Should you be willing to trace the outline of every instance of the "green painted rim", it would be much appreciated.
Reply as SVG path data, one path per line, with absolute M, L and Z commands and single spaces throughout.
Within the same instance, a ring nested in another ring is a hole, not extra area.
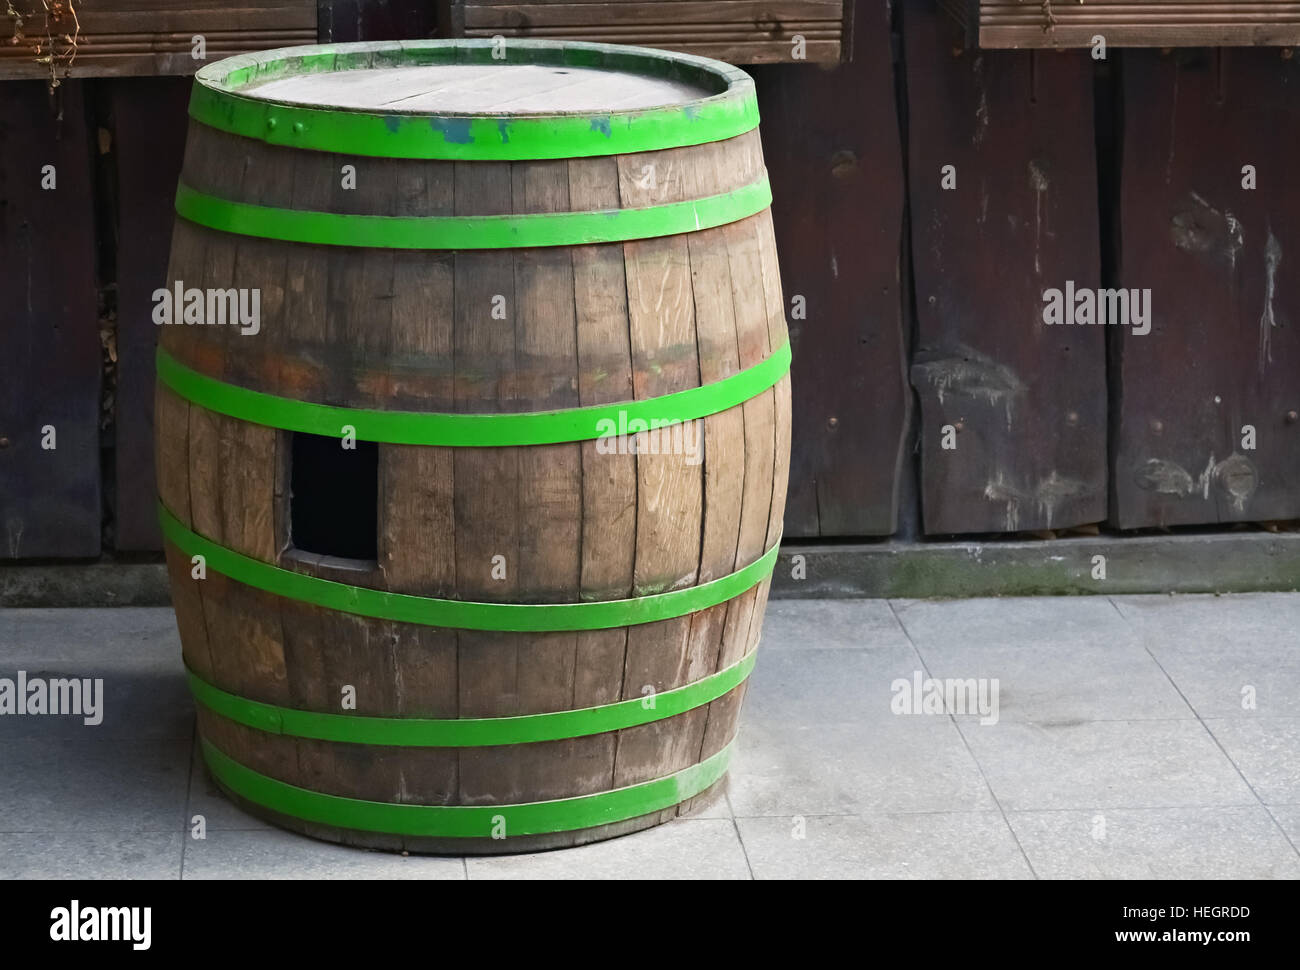
M 372 157 L 463 160 L 535 160 L 611 155 L 701 144 L 733 137 L 758 127 L 759 114 L 753 81 L 745 72 L 719 61 L 649 49 L 592 43 L 507 39 L 504 60 L 492 59 L 492 40 L 459 39 L 304 46 L 226 58 L 198 71 L 189 109 L 193 119 L 212 128 L 282 146 Z M 294 75 L 376 67 L 390 67 L 454 64 L 530 64 L 621 70 L 694 83 L 717 93 L 678 105 L 604 113 L 492 115 L 379 112 L 313 106 L 259 98 L 254 95 L 256 82 Z
M 239 582 L 279 596 L 361 616 L 447 628 L 507 632 L 550 632 L 605 629 L 642 624 L 687 615 L 725 602 L 749 590 L 771 574 L 779 549 L 779 541 L 755 562 L 728 575 L 697 586 L 622 600 L 551 604 L 488 603 L 430 598 L 349 585 L 289 570 L 244 555 L 192 532 L 160 503 L 160 522 L 164 536 L 187 556 L 204 555 L 207 567 Z
M 272 734 L 372 745 L 457 748 L 522 744 L 601 734 L 676 716 L 714 701 L 743 683 L 753 669 L 756 653 L 752 651 L 741 660 L 701 680 L 654 695 L 654 707 L 647 709 L 641 697 L 585 709 L 506 717 L 443 719 L 411 717 L 384 717 L 315 712 L 272 705 L 231 694 L 202 679 L 190 669 L 187 673 L 192 695 L 209 710 L 244 725 Z
M 344 425 L 353 428 L 356 439 L 395 444 L 468 447 L 498 447 L 540 445 L 613 438 L 702 418 L 737 406 L 773 387 L 790 370 L 791 350 L 787 342 L 762 362 L 717 382 L 646 400 L 543 412 L 475 414 L 431 413 L 345 408 L 280 397 L 220 381 L 186 367 L 160 347 L 155 354 L 158 380 L 182 398 L 205 409 L 249 422 L 286 430 L 335 437 L 342 437 Z
M 200 192 L 181 182 L 174 201 L 177 214 L 194 223 L 225 232 L 291 242 L 369 248 L 417 250 L 463 250 L 582 245 L 644 239 L 697 231 L 735 222 L 761 212 L 771 204 L 772 196 L 766 175 L 761 180 L 726 193 L 651 207 L 588 211 L 480 216 L 381 216 L 279 208 L 226 200 Z
M 201 739 L 203 754 L 211 772 L 223 786 L 246 800 L 288 817 L 336 827 L 396 835 L 465 838 L 488 838 L 501 831 L 506 838 L 578 830 L 640 817 L 681 803 L 706 790 L 723 776 L 730 760 L 734 742 L 703 761 L 668 776 L 610 791 L 550 801 L 507 805 L 443 806 L 404 804 L 355 799 L 306 790 L 269 777 L 236 762 L 205 739 Z

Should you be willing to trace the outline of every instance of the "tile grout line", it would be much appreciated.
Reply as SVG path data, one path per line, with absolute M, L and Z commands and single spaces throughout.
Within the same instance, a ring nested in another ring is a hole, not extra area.
M 756 880 L 751 861 L 741 832 L 739 828 L 737 817 L 730 799 L 729 787 L 723 792 L 723 796 L 730 814 L 730 820 L 732 824 L 742 851 L 743 858 L 744 857 L 751 881 Z
M 184 880 L 186 854 L 190 832 L 188 823 L 193 793 L 193 780 L 195 772 L 195 766 L 194 762 L 197 745 L 197 717 L 191 724 L 190 742 L 187 763 L 186 795 L 183 811 L 181 833 L 182 838 L 181 845 L 180 867 L 178 874 L 178 881 Z M 204 836 L 207 836 L 206 822 L 205 818 Z
M 1193 714 L 1198 722 L 1214 744 L 1220 751 L 1273 823 L 1276 830 L 1280 833 L 1297 857 L 1300 857 L 1300 849 L 1292 839 L 1235 761 L 1169 673 L 1151 651 L 1146 636 L 1134 627 L 1144 650 Z M 1107 600 L 1115 611 L 1127 625 L 1133 626 L 1109 594 Z
M 1090 718 L 1083 718 L 1080 723 L 1095 724 L 1133 724 L 1182 723 L 1196 720 L 1195 715 L 1190 714 L 1182 717 L 1130 717 Z M 1047 726 L 1059 723 L 1041 719 L 1000 718 L 998 723 L 1039 726 Z M 975 714 L 956 715 L 970 721 L 978 719 L 981 715 Z M 1300 721 L 1300 716 L 1295 719 Z
M 1022 815 L 1060 813 L 1090 813 L 1110 811 L 1153 812 L 1208 809 L 1223 810 L 1241 809 L 1254 807 L 1254 802 L 1243 803 L 1160 805 L 1087 805 L 1075 807 L 1027 807 L 1006 810 L 1006 814 Z M 791 814 L 749 815 L 736 815 L 739 820 L 792 819 L 796 817 L 817 818 L 843 818 L 953 816 L 992 814 L 997 812 L 997 808 L 978 808 L 980 809 L 911 811 L 903 810 L 871 810 L 851 812 L 828 812 Z M 1282 803 L 1275 807 L 1300 807 L 1289 803 Z
M 985 772 L 954 715 L 949 713 L 949 718 L 976 768 L 1006 827 L 1029 870 L 1032 877 L 1036 880 L 1040 878 L 1010 821 Z M 900 629 L 915 653 L 924 673 L 933 680 L 932 674 L 919 648 L 911 636 L 896 609 L 891 598 L 887 603 Z

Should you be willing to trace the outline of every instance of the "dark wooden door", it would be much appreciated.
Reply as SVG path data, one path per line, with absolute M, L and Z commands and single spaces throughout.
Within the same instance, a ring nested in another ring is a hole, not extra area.
M 937 10 L 933 0 L 919 0 L 904 7 L 912 245 L 917 321 L 911 380 L 920 401 L 921 486 L 924 530 L 930 534 L 1053 530 L 1098 521 L 1106 516 L 1106 366 L 1102 327 L 1048 326 L 1043 322 L 1044 292 L 1067 285 L 1097 288 L 1100 275 L 1092 65 L 1087 55 L 962 51 L 960 34 Z
M 187 78 L 120 78 L 111 82 L 112 142 L 117 180 L 117 364 L 115 440 L 115 544 L 118 549 L 138 551 L 162 548 L 157 520 L 152 431 L 154 368 L 153 358 L 158 329 L 152 321 L 153 291 L 174 285 L 166 276 L 174 212 L 174 190 L 179 176 L 188 120 L 187 109 L 191 80 Z
M 1122 528 L 1300 518 L 1300 285 L 1290 267 L 1300 254 L 1300 188 L 1295 157 L 1300 145 L 1300 62 L 1273 50 L 1137 52 L 1123 52 L 1124 160 L 1122 179 L 1122 283 L 1152 290 L 1153 324 L 1150 334 L 1122 333 L 1117 369 L 1114 522 Z
M 86 116 L 83 81 L 64 82 L 51 98 L 44 81 L 7 81 L 0 98 L 0 558 L 91 557 L 99 554 L 101 537 L 100 432 L 101 351 L 97 307 L 91 165 L 92 147 Z
M 765 158 L 773 188 L 773 212 L 794 358 L 791 475 L 785 518 L 785 537 L 890 535 L 896 530 L 900 464 L 911 396 L 906 381 L 899 278 L 904 188 L 887 2 L 865 0 L 856 9 L 855 60 L 830 71 L 803 65 L 750 68 L 758 84 Z

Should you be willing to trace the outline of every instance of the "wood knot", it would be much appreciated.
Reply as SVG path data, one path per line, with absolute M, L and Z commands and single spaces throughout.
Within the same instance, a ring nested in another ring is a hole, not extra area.
M 838 150 L 832 154 L 830 161 L 831 173 L 836 178 L 848 177 L 857 173 L 858 169 L 858 158 L 855 152 L 848 150 Z

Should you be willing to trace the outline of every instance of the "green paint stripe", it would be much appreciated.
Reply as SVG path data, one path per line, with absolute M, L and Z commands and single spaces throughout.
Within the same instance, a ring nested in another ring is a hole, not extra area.
M 191 531 L 160 504 L 160 521 L 165 537 L 188 556 L 203 555 L 209 568 L 237 581 L 280 596 L 352 614 L 446 628 L 509 632 L 549 632 L 602 629 L 642 624 L 689 614 L 727 601 L 757 585 L 772 572 L 779 549 L 779 542 L 753 563 L 731 574 L 698 586 L 622 600 L 554 604 L 485 603 L 431 598 L 347 585 L 279 567 L 238 553 Z
M 236 762 L 205 739 L 201 742 L 206 762 L 216 779 L 230 790 L 249 801 L 286 816 L 325 825 L 394 835 L 466 838 L 488 838 L 503 830 L 506 838 L 576 830 L 640 817 L 678 804 L 704 791 L 724 775 L 733 749 L 734 742 L 703 761 L 671 775 L 616 790 L 556 800 L 512 805 L 437 806 L 368 801 L 314 792 L 273 779 Z
M 724 194 L 650 207 L 591 211 L 482 216 L 376 216 L 278 208 L 225 200 L 198 191 L 183 183 L 178 185 L 175 202 L 176 213 L 187 220 L 219 231 L 293 242 L 368 248 L 461 250 L 580 245 L 652 238 L 711 228 L 744 219 L 768 208 L 772 198 L 767 176 L 759 181 Z
M 281 146 L 356 156 L 410 159 L 470 160 L 548 160 L 632 153 L 703 144 L 742 135 L 759 125 L 759 110 L 754 94 L 703 104 L 691 111 L 674 108 L 631 113 L 539 118 L 388 115 L 324 110 L 259 101 L 195 84 L 189 110 L 192 119 L 215 129 Z
M 585 709 L 508 717 L 445 719 L 409 717 L 384 717 L 314 712 L 271 705 L 231 694 L 201 679 L 192 670 L 187 673 L 194 698 L 214 712 L 242 724 L 273 734 L 361 744 L 424 747 L 473 747 L 541 742 L 604 733 L 676 716 L 716 700 L 744 682 L 754 667 L 754 651 L 738 662 L 699 681 L 654 695 L 654 707 L 647 709 L 640 698 Z
M 188 368 L 159 347 L 155 355 L 158 378 L 177 395 L 208 410 L 269 427 L 341 438 L 344 426 L 352 427 L 356 439 L 397 444 L 469 447 L 525 446 L 613 438 L 656 427 L 667 427 L 730 409 L 768 390 L 788 372 L 792 355 L 788 342 L 759 364 L 711 384 L 641 401 L 532 413 L 454 414 L 344 408 L 280 397 L 220 381 Z
M 721 62 L 663 52 L 594 44 L 543 42 L 509 39 L 504 62 L 494 59 L 490 41 L 425 41 L 375 45 L 335 45 L 302 47 L 230 58 L 199 70 L 189 109 L 192 118 L 209 127 L 280 146 L 373 157 L 462 160 L 528 160 L 602 156 L 701 144 L 733 137 L 758 127 L 759 113 L 753 82 L 745 72 Z M 252 82 L 288 76 L 373 67 L 386 68 L 454 63 L 461 64 L 533 64 L 623 70 L 692 82 L 721 92 L 688 103 L 665 107 L 568 115 L 477 116 L 464 114 L 383 113 L 293 105 L 249 96 L 239 90 Z

